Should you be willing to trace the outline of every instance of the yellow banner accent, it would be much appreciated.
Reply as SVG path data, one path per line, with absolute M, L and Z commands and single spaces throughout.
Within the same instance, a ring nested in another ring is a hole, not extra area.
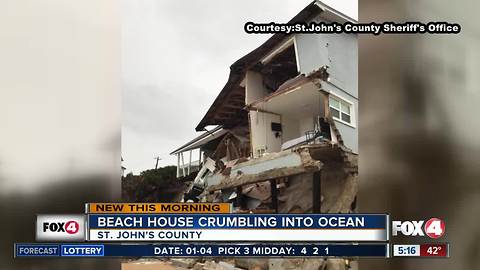
M 232 211 L 230 203 L 88 203 L 86 206 L 86 213 L 136 213 L 140 214 L 151 213 L 160 213 L 171 214 L 180 213 L 184 214 L 189 213 L 231 213 Z

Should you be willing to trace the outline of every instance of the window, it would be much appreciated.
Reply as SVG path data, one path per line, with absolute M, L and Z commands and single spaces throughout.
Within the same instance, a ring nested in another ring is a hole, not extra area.
M 348 103 L 338 98 L 331 95 L 329 97 L 329 102 L 330 112 L 333 118 L 337 120 L 339 120 L 348 124 L 352 124 L 352 114 L 351 116 L 352 108 L 352 104 Z

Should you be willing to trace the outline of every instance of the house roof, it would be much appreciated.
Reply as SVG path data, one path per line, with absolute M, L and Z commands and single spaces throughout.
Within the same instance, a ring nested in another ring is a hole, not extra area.
M 204 133 L 187 143 L 170 153 L 172 155 L 199 148 L 207 143 L 220 137 L 227 133 L 227 132 L 228 131 L 221 128 L 223 127 L 219 126 L 209 131 L 204 132 Z
M 237 117 L 242 116 L 246 117 L 247 113 L 244 109 L 245 105 L 245 88 L 240 85 L 245 76 L 246 71 L 258 62 L 265 55 L 281 43 L 289 35 L 281 33 L 278 33 L 271 36 L 266 42 L 238 60 L 230 66 L 230 74 L 227 82 L 202 119 L 196 127 L 196 131 L 204 130 L 205 127 L 211 125 L 219 125 L 226 126 L 234 124 L 231 120 Z M 322 13 L 324 18 L 331 21 L 356 23 L 355 20 L 319 1 L 313 1 L 287 23 L 298 23 L 307 21 L 316 14 Z

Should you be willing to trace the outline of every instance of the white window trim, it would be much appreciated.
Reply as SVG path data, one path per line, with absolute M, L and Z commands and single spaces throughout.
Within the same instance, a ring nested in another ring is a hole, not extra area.
M 342 101 L 350 105 L 350 117 L 351 123 L 349 123 L 343 120 L 332 115 L 332 118 L 337 121 L 353 128 L 356 128 L 355 122 L 356 122 L 355 108 L 353 103 L 337 95 L 330 92 L 329 95 L 336 99 L 340 101 Z M 341 108 L 339 108 L 338 110 L 341 118 L 341 112 L 342 114 Z M 329 100 L 329 111 L 332 107 Z M 339 103 L 339 106 L 341 107 L 341 103 Z M 336 108 L 333 109 L 335 109 L 337 110 Z

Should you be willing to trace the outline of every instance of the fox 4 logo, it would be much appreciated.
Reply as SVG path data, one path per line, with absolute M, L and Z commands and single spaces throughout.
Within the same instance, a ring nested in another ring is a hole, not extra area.
M 43 225 L 43 232 L 49 232 L 47 231 L 54 232 L 65 232 L 69 234 L 74 234 L 78 232 L 80 227 L 79 223 L 75 221 L 71 220 L 72 221 L 62 222 L 44 222 Z
M 85 232 L 86 216 L 82 214 L 77 214 L 73 215 L 67 214 L 38 214 L 36 221 L 36 241 L 81 241 L 85 240 Z
M 418 221 L 392 221 L 392 235 L 396 236 L 400 233 L 406 236 L 425 236 L 426 235 L 431 238 L 439 238 L 443 236 L 445 232 L 445 223 L 443 220 L 436 218 L 432 218 L 425 222 L 424 220 Z

